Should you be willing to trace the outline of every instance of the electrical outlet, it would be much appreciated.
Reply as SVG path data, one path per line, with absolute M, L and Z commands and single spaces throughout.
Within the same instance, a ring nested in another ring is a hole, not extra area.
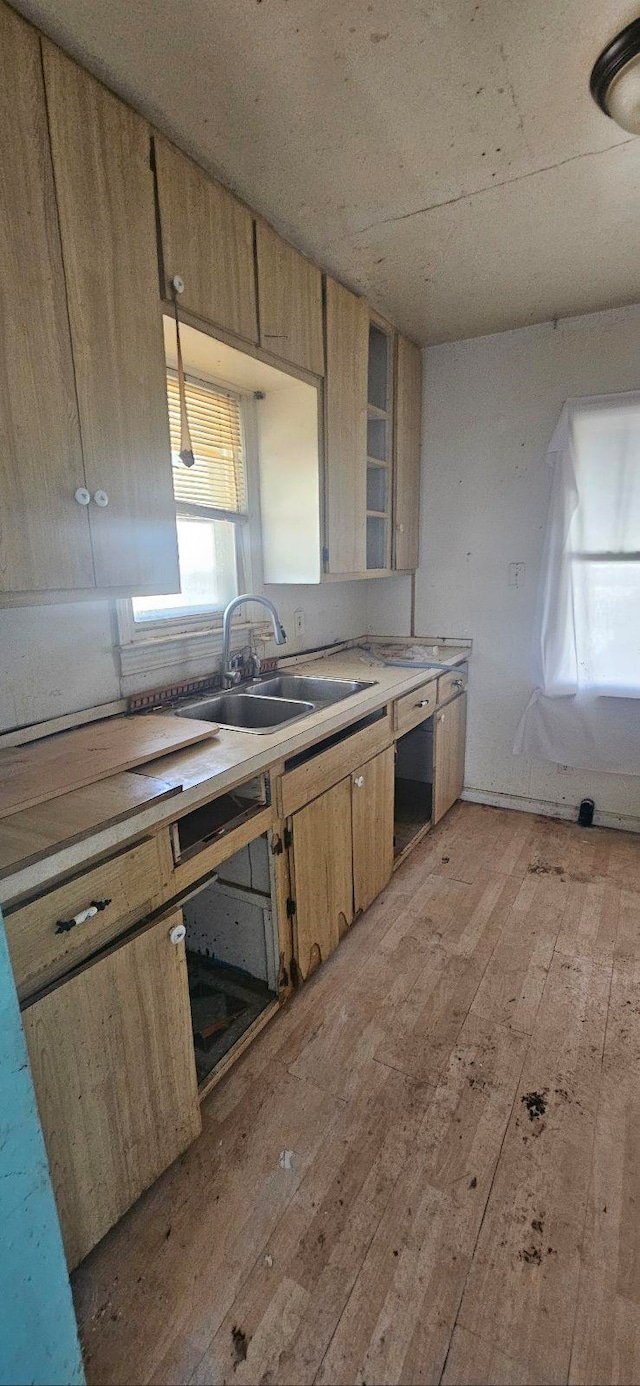
M 297 608 L 294 612 L 294 632 L 297 637 L 303 637 L 305 632 L 305 614 L 303 608 Z
M 522 562 L 509 563 L 509 575 L 508 579 L 509 585 L 516 588 L 520 588 L 524 585 L 525 575 L 525 564 Z

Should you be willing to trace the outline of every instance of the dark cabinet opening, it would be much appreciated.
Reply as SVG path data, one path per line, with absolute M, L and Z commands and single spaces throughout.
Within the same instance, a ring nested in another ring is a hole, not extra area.
M 277 1000 L 279 959 L 276 915 L 272 901 L 269 839 L 263 835 L 225 861 L 212 878 L 183 903 L 192 1025 L 198 1083 L 202 1084 L 268 1006 Z
M 400 737 L 396 744 L 394 791 L 394 858 L 400 858 L 431 822 L 433 810 L 433 738 L 434 720 L 433 715 Z

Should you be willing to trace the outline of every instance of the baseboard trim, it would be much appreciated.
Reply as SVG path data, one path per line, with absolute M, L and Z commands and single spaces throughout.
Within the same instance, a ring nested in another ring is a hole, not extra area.
M 502 808 L 506 808 L 573 821 L 577 821 L 577 805 L 555 802 L 496 792 L 479 790 L 465 787 L 461 796 L 462 800 Z M 640 817 L 606 812 L 600 812 L 596 809 L 594 816 L 594 826 L 616 829 L 640 834 Z

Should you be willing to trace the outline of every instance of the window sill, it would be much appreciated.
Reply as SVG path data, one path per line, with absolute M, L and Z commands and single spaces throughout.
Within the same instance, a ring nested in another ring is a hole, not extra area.
M 199 677 L 215 672 L 220 666 L 223 645 L 222 624 L 205 630 L 163 632 L 156 627 L 147 633 L 136 631 L 134 638 L 119 644 L 118 649 L 123 694 L 142 691 L 144 685 L 153 685 L 160 673 L 170 682 L 185 677 Z M 254 639 L 269 638 L 270 626 L 238 622 L 232 626 L 231 649 L 237 651 Z

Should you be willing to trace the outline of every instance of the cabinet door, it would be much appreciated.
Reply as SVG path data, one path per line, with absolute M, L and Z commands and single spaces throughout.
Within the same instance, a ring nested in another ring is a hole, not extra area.
M 393 864 L 394 804 L 394 748 L 390 747 L 358 769 L 352 775 L 353 883 L 355 914 L 366 909 L 391 879 Z
M 292 821 L 295 906 L 294 946 L 299 976 L 303 981 L 334 951 L 353 918 L 351 795 L 351 781 L 345 779 L 294 815 Z
M 0 7 L 0 132 L 3 210 L 0 219 L 0 309 L 4 346 L 0 359 L 0 414 L 2 421 L 2 448 L 0 458 L 0 591 L 7 592 L 92 588 L 94 579 L 87 508 L 74 502 L 74 492 L 85 484 L 76 401 L 71 348 L 38 34 L 3 3 Z
M 363 573 L 366 568 L 366 475 L 368 343 L 369 317 L 366 303 L 328 277 L 326 287 L 327 341 L 325 546 L 328 551 L 326 566 L 329 573 Z
M 397 351 L 395 439 L 395 523 L 394 568 L 400 570 L 416 570 L 418 566 L 420 477 L 421 459 L 422 357 L 420 349 L 405 338 L 399 336 Z
M 184 281 L 184 291 L 180 297 L 180 306 L 201 318 L 253 343 L 258 341 L 253 242 L 253 218 L 249 210 L 180 151 L 159 136 L 154 138 L 165 296 L 171 298 L 171 280 L 178 274 Z
M 263 348 L 286 361 L 318 375 L 324 375 L 324 359 L 321 272 L 266 224 L 258 220 L 256 232 L 260 342 Z
M 89 505 L 96 586 L 167 593 L 179 590 L 175 514 L 170 456 L 164 353 L 158 288 L 153 181 L 150 165 L 148 128 L 145 121 L 47 40 L 42 43 L 55 181 L 59 210 L 87 488 L 93 494 L 104 491 L 109 503 Z
M 433 823 L 437 823 L 460 796 L 464 783 L 466 720 L 466 694 L 462 693 L 436 714 L 434 766 L 434 804 Z
M 76 1265 L 137 1198 L 199 1133 L 200 1125 L 184 942 L 172 943 L 169 932 L 183 918 L 178 910 L 60 985 L 23 1011 L 23 1023 L 69 1268 Z

